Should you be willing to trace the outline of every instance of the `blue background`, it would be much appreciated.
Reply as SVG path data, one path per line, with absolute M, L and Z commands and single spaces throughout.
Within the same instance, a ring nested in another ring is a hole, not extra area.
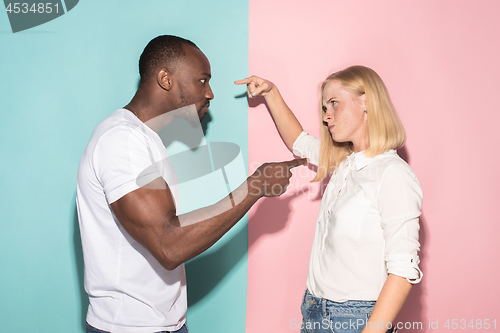
M 29 30 L 12 34 L 6 12 L 0 13 L 0 140 L 0 226 L 0 323 L 4 332 L 81 332 L 88 302 L 83 287 L 83 261 L 75 208 L 76 178 L 79 160 L 94 127 L 110 113 L 128 103 L 136 91 L 138 80 L 138 59 L 147 42 L 158 35 L 169 34 L 179 35 L 195 42 L 211 61 L 215 99 L 211 102 L 210 115 L 204 122 L 207 141 L 230 141 L 242 147 L 245 163 L 247 158 L 247 104 L 245 98 L 235 98 L 244 91 L 231 82 L 248 75 L 248 1 L 153 1 L 110 0 L 106 1 L 80 1 L 76 7 L 59 18 Z M 245 324 L 247 272 L 247 225 L 246 218 L 212 248 L 187 264 L 189 304 L 188 321 L 191 332 L 243 332 Z

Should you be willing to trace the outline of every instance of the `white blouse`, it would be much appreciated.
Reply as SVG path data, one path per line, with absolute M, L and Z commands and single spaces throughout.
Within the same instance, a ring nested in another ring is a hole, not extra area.
M 420 246 L 418 240 L 420 211 L 422 202 L 422 192 L 416 176 L 410 167 L 397 154 L 394 149 L 373 158 L 366 157 L 362 152 L 354 153 L 341 163 L 337 171 L 332 175 L 322 199 L 313 242 L 308 273 L 307 287 L 314 296 L 338 302 L 353 300 L 373 301 L 377 299 L 389 273 L 404 277 L 411 283 L 419 283 L 423 275 L 418 266 L 419 260 L 418 253 Z M 303 131 L 293 144 L 293 152 L 299 156 L 309 158 L 310 163 L 317 166 L 319 161 L 320 140 Z

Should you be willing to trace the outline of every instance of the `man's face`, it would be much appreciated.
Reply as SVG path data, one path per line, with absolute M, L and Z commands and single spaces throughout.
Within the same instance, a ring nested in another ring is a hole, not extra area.
M 176 71 L 174 75 L 178 84 L 178 91 L 181 105 L 184 106 L 194 104 L 196 108 L 199 117 L 201 121 L 208 112 L 208 108 L 211 100 L 215 97 L 210 86 L 209 82 L 211 75 L 210 63 L 204 54 L 198 49 L 190 45 L 183 45 L 186 55 L 182 61 L 182 63 Z

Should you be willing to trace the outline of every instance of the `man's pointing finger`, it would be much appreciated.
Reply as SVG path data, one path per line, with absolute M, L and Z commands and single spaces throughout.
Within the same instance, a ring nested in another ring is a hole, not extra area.
M 303 158 L 299 159 L 294 159 L 286 162 L 289 170 L 293 168 L 298 166 L 307 164 L 307 158 Z

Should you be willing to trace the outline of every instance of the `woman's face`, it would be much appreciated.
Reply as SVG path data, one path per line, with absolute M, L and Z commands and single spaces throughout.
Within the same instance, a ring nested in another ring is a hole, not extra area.
M 366 106 L 365 99 L 365 95 L 358 96 L 345 89 L 343 85 L 338 80 L 333 80 L 326 84 L 323 91 L 323 98 L 322 102 L 323 114 L 323 121 L 328 127 L 334 141 L 341 143 L 346 142 L 352 142 L 354 147 L 354 152 L 364 151 L 368 146 L 367 115 L 364 111 Z

